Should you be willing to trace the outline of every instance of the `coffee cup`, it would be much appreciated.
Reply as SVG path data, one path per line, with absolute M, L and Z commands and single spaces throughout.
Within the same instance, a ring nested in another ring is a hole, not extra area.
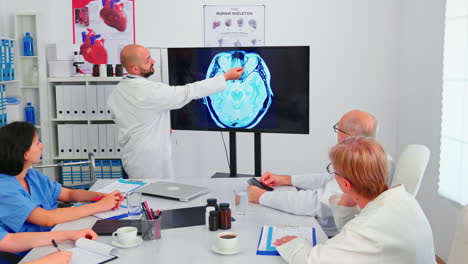
M 238 252 L 240 249 L 239 235 L 237 233 L 231 232 L 222 232 L 217 234 L 215 240 L 214 245 L 217 250 L 221 252 Z
M 117 241 L 118 243 L 123 244 L 129 244 L 135 241 L 137 237 L 137 227 L 127 226 L 125 227 L 118 228 L 114 233 L 113 231 L 112 235 L 113 239 Z

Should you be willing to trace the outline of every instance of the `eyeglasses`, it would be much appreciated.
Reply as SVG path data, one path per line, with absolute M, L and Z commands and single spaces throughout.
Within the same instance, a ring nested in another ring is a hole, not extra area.
M 326 168 L 327 172 L 331 175 L 337 175 L 343 178 L 344 179 L 345 179 L 352 184 L 350 180 L 347 178 L 343 176 L 342 175 L 342 174 L 335 171 L 334 170 L 332 163 L 328 164 Z
M 341 132 L 349 136 L 351 136 L 350 134 L 338 128 L 338 123 L 336 123 L 333 127 L 335 133 Z
M 329 163 L 326 168 L 327 172 L 332 175 L 335 174 L 340 176 L 340 174 L 334 171 L 334 169 L 332 163 Z

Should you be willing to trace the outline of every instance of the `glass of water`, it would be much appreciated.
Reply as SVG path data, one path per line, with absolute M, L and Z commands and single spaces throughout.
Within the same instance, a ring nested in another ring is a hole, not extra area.
M 239 215 L 245 215 L 247 210 L 248 202 L 248 195 L 247 190 L 246 188 L 242 188 L 240 189 L 235 189 L 234 192 L 234 214 Z
M 141 215 L 141 207 L 142 193 L 140 192 L 132 192 L 127 194 L 126 199 L 127 201 L 128 217 L 134 219 L 139 219 Z

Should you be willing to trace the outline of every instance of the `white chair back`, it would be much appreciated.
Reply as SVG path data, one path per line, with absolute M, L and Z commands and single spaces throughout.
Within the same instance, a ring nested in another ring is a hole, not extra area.
M 406 146 L 403 151 L 396 166 L 396 167 L 392 183 L 392 186 L 403 184 L 405 188 L 408 192 L 414 196 L 418 193 L 424 174 L 426 168 L 429 160 L 430 155 L 430 151 L 425 145 L 419 145 L 414 144 Z
M 451 251 L 448 259 L 447 264 L 458 264 L 467 263 L 468 259 L 468 206 L 465 206 L 462 211 L 458 223 L 452 244 Z

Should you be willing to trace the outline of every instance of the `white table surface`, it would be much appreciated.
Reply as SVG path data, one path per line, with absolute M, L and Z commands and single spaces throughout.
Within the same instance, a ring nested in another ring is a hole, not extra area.
M 264 256 L 256 255 L 256 251 L 260 233 L 263 225 L 295 225 L 316 227 L 317 243 L 323 242 L 328 239 L 314 217 L 293 215 L 249 202 L 246 215 L 236 215 L 233 207 L 232 216 L 237 220 L 232 223 L 231 231 L 238 233 L 241 245 L 241 252 L 234 255 L 219 255 L 210 249 L 216 234 L 227 230 L 210 231 L 204 226 L 196 226 L 162 230 L 160 240 L 144 241 L 139 247 L 124 249 L 120 249 L 120 257 L 109 263 L 238 263 L 285 263 L 280 256 Z M 177 179 L 178 182 L 205 186 L 210 189 L 210 193 L 199 197 L 189 202 L 182 202 L 143 195 L 143 200 L 147 200 L 150 206 L 155 209 L 171 209 L 206 205 L 206 198 L 217 198 L 219 202 L 229 202 L 232 207 L 234 198 L 233 192 L 234 188 L 247 188 L 246 178 L 224 178 L 220 179 Z M 71 230 L 91 227 L 98 219 L 92 216 L 57 225 L 53 230 Z M 56 251 L 52 245 L 34 249 L 24 258 L 22 262 L 30 261 Z M 99 189 L 113 180 L 99 180 L 91 189 Z M 65 241 L 58 246 L 62 249 L 74 248 L 74 243 L 70 241 Z M 100 236 L 97 241 L 111 245 L 111 236 Z

